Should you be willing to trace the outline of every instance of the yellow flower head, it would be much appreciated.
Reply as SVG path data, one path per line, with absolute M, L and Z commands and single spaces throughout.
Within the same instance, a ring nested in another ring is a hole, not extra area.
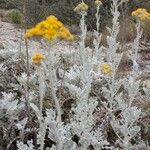
M 40 65 L 42 60 L 46 59 L 44 58 L 46 57 L 42 54 L 38 52 L 36 53 L 32 56 L 32 63 L 38 65 Z
M 73 39 L 73 35 L 70 32 L 56 17 L 51 15 L 52 16 L 47 17 L 46 20 L 42 21 L 39 23 L 34 27 L 28 30 L 27 31 L 25 35 L 26 38 L 37 37 L 43 37 L 49 40 L 53 40 L 57 38 L 60 39 L 67 40 L 71 40 Z M 62 35 L 66 35 L 67 36 L 62 36 Z
M 137 10 L 133 11 L 131 15 L 134 17 L 135 17 L 141 20 L 141 21 L 150 20 L 150 14 L 146 9 L 142 8 L 138 8 Z
M 88 5 L 83 2 L 79 4 L 74 8 L 74 10 L 75 12 L 80 13 L 87 12 L 88 8 Z
M 112 73 L 112 68 L 110 64 L 105 63 L 105 64 L 100 65 L 100 70 L 102 74 L 107 75 L 111 75 Z
M 95 5 L 97 6 L 101 6 L 102 4 L 103 3 L 99 0 L 95 0 Z

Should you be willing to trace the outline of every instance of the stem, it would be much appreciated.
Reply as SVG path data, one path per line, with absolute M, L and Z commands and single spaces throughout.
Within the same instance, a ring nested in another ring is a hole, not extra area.
M 98 54 L 100 54 L 101 53 L 101 51 L 99 51 L 100 42 L 101 42 L 101 36 L 100 36 L 100 23 L 99 22 L 100 21 L 100 6 L 97 6 L 97 10 L 95 16 L 96 17 L 96 44 L 95 44 L 95 56 L 97 57 L 98 60 Z M 99 52 L 99 53 L 98 53 Z
M 45 92 L 44 87 L 44 83 L 43 85 L 44 82 L 42 73 L 42 69 L 40 65 L 38 68 L 39 82 L 39 87 L 40 101 L 40 113 L 42 118 L 42 116 L 43 102 L 44 90 Z
M 58 100 L 56 94 L 56 92 L 53 85 L 55 85 L 53 83 L 53 79 L 51 75 L 50 76 L 51 87 L 52 97 L 55 103 L 57 114 L 57 120 L 60 124 L 61 122 L 61 108 Z
M 85 55 L 85 41 L 86 35 L 86 31 L 85 27 L 86 29 L 85 24 L 85 14 L 82 14 L 82 17 L 80 21 L 80 23 L 81 33 L 82 31 L 81 36 L 80 50 L 80 52 L 82 61 L 82 65 L 84 65 Z
M 28 46 L 28 42 L 26 38 L 24 39 L 25 41 L 25 46 L 26 52 L 26 56 L 27 60 L 26 58 L 27 70 L 27 81 L 26 92 L 26 96 L 25 101 L 26 99 L 25 104 L 25 105 L 26 109 L 25 107 L 29 120 L 30 124 L 31 123 L 31 119 L 29 105 L 29 74 L 30 76 L 29 69 L 29 57 Z M 23 12 L 24 16 L 24 32 L 26 32 L 27 27 L 26 22 L 27 24 L 26 10 L 26 0 L 24 0 Z
M 61 119 L 61 109 L 58 98 L 57 98 L 56 94 L 56 90 L 55 90 L 53 78 L 51 72 L 49 76 L 49 77 L 51 85 L 51 87 L 52 99 L 54 100 L 56 108 L 57 114 L 57 120 L 58 124 L 61 124 L 62 120 Z M 62 143 L 60 138 L 59 140 L 59 134 L 58 137 L 56 147 L 57 150 L 62 150 Z M 55 73 L 54 70 L 53 71 L 52 69 L 53 73 Z M 57 134 L 57 131 L 56 132 Z
M 87 69 L 86 65 L 88 64 L 86 57 L 85 42 L 86 35 L 87 29 L 85 23 L 85 17 L 86 13 L 85 15 L 83 12 L 82 17 L 80 21 L 80 23 L 81 33 L 82 31 L 81 36 L 80 51 L 81 61 L 83 66 L 82 75 L 83 87 L 85 85 L 87 80 L 85 79 L 88 78 L 87 76 L 87 72 L 86 67 Z
M 100 6 L 97 6 L 96 19 L 96 21 L 97 33 L 99 33 L 99 25 L 100 15 L 99 14 Z
M 50 73 L 49 74 L 49 79 L 51 86 L 51 90 L 52 98 L 54 101 L 56 109 L 57 115 L 56 121 L 59 127 L 60 124 L 60 126 L 62 125 L 61 112 L 61 108 L 59 102 L 60 97 L 58 100 L 56 93 L 55 80 L 56 78 L 57 80 L 56 73 L 56 72 L 52 65 L 53 65 L 52 59 L 53 55 L 52 57 L 52 53 L 49 49 L 48 52 L 48 56 L 50 57 L 49 60 L 50 61 L 49 66 Z M 62 139 L 60 139 L 57 131 L 55 131 L 58 138 L 57 137 L 56 148 L 58 150 L 62 150 L 63 145 L 62 144 Z M 51 43 L 50 46 L 51 48 Z

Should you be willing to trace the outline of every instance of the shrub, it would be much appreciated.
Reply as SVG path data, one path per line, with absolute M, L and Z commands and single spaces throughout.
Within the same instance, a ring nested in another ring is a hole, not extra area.
M 7 9 L 17 9 L 21 10 L 23 2 L 24 1 L 16 0 L 1 0 L 0 3 L 0 8 Z
M 19 10 L 14 10 L 16 9 L 9 11 L 6 16 L 7 20 L 8 21 L 12 23 L 21 24 L 21 23 L 23 19 L 23 17 Z

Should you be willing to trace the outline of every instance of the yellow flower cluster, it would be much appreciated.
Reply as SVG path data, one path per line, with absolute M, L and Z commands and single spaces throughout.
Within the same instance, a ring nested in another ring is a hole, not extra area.
M 150 20 L 150 14 L 146 9 L 142 8 L 138 8 L 137 10 L 133 11 L 131 15 L 134 17 L 136 17 L 142 21 L 149 20 Z
M 55 16 L 50 16 L 45 19 L 47 20 L 42 21 L 39 23 L 34 27 L 28 30 L 27 31 L 25 35 L 26 38 L 37 37 L 43 37 L 49 40 L 52 40 L 57 38 L 60 39 L 69 40 L 73 40 L 74 37 L 73 36 L 67 28 L 59 21 L 58 20 Z
M 99 0 L 95 0 L 95 5 L 97 6 L 101 6 L 102 4 L 103 3 Z
M 112 73 L 112 68 L 110 64 L 105 63 L 105 64 L 100 65 L 100 69 L 102 74 L 107 75 L 111 75 Z
M 86 12 L 88 9 L 88 5 L 83 2 L 79 4 L 74 8 L 74 10 L 75 12 L 79 13 Z
M 36 53 L 32 56 L 32 63 L 38 65 L 40 65 L 42 60 L 46 59 L 44 58 L 46 57 L 42 54 L 38 52 Z

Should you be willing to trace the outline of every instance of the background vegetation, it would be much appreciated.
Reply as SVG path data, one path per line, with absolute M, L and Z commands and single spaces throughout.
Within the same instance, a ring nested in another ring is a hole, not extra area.
M 34 25 L 50 15 L 54 15 L 60 20 L 71 28 L 72 32 L 76 34 L 79 33 L 78 27 L 76 25 L 80 24 L 79 23 L 79 15 L 74 12 L 73 10 L 80 1 L 81 0 L 27 0 L 27 10 L 26 15 L 27 19 L 27 26 L 30 27 Z M 131 39 L 135 37 L 135 21 L 130 15 L 132 11 L 139 7 L 143 7 L 149 10 L 150 10 L 150 1 L 148 0 L 131 0 L 128 4 L 124 4 L 120 9 L 121 9 L 121 13 L 120 22 L 121 27 L 120 31 L 121 31 L 118 36 L 121 42 L 125 41 L 129 42 Z M 4 20 L 7 21 L 15 23 L 21 23 L 22 19 L 23 5 L 23 1 L 17 0 L 0 0 L 0 9 L 8 9 L 6 10 L 17 9 L 16 13 L 11 14 L 9 13 Z M 111 26 L 111 17 L 110 7 L 111 5 L 110 0 L 101 0 L 103 1 L 103 5 L 100 10 L 101 15 L 100 22 L 100 31 L 103 33 L 102 42 L 105 46 L 107 32 L 105 27 L 107 26 Z M 85 0 L 85 4 L 86 3 L 90 6 L 88 12 L 87 18 L 86 19 L 86 23 L 88 27 L 88 30 L 94 31 L 92 30 L 95 29 L 95 15 L 96 9 L 94 4 L 94 0 Z M 144 27 L 144 37 L 150 37 L 150 29 L 149 25 Z M 88 37 L 87 44 L 92 39 L 93 35 L 90 33 L 88 33 Z M 20 14 L 18 14 L 18 11 L 20 11 Z M 12 17 L 7 17 L 10 16 Z
M 70 25 L 74 24 L 78 24 L 79 20 L 79 16 L 75 13 L 72 11 L 75 7 L 80 1 L 81 0 L 28 0 L 27 2 L 27 6 L 28 12 L 27 10 L 28 18 L 28 25 L 32 25 L 35 24 L 40 21 L 47 16 L 51 14 L 55 15 L 57 17 L 63 22 L 66 24 Z M 128 6 L 124 5 L 125 6 L 122 6 L 124 12 L 127 15 L 133 10 L 139 7 L 143 7 L 149 9 L 150 9 L 150 1 L 148 0 L 130 0 L 132 1 L 128 3 Z M 0 0 L 0 8 L 11 9 L 17 9 L 21 11 L 23 10 L 23 1 L 17 0 Z M 110 1 L 108 0 L 103 0 L 103 6 L 101 9 L 101 16 L 102 14 L 101 21 L 101 26 L 103 26 L 109 22 L 110 14 L 109 10 L 110 6 Z M 89 15 L 88 16 L 87 20 L 88 26 L 90 29 L 93 28 L 94 25 L 92 23 L 94 18 L 95 12 L 94 0 L 85 0 L 86 3 L 89 4 L 90 8 L 88 12 Z

